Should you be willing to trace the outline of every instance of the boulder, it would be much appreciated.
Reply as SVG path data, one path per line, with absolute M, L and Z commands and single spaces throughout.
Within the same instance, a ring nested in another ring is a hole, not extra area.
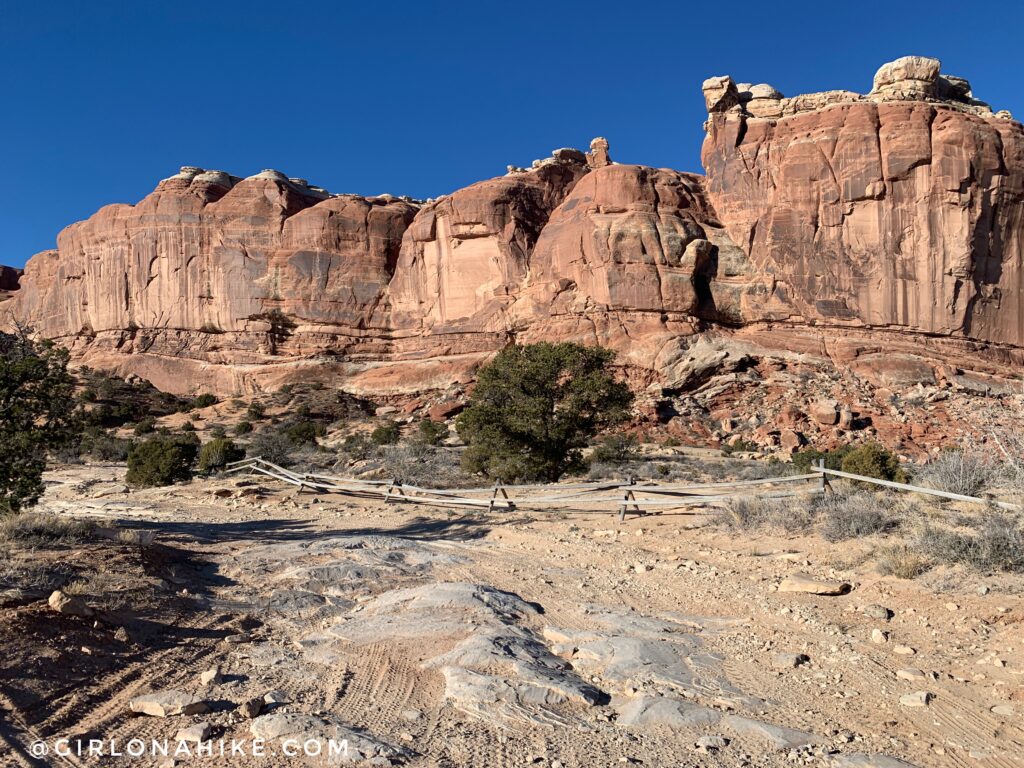
M 723 112 L 732 108 L 740 103 L 738 89 L 730 76 L 719 76 L 706 79 L 702 85 L 706 108 L 708 112 Z
M 915 97 L 922 98 L 936 95 L 941 62 L 937 59 L 919 56 L 905 56 L 882 65 L 874 76 L 872 93 L 894 92 L 904 97 Z
M 67 594 L 60 590 L 56 590 L 49 596 L 48 603 L 50 609 L 58 613 L 66 615 L 82 617 L 89 617 L 93 616 L 95 612 L 79 597 Z
M 836 425 L 839 421 L 839 405 L 837 401 L 832 399 L 823 399 L 812 402 L 808 409 L 808 414 L 813 420 L 822 425 L 827 426 L 831 426 Z

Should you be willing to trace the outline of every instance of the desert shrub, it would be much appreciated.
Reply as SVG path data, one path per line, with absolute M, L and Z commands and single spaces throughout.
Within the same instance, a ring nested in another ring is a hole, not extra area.
M 675 436 L 669 435 L 662 442 L 663 447 L 677 447 L 681 445 L 681 441 Z
M 892 453 L 878 443 L 868 442 L 851 449 L 844 455 L 841 465 L 841 471 L 881 479 L 899 482 L 906 482 L 908 476 L 900 466 L 898 458 Z
M 111 432 L 95 428 L 89 428 L 82 434 L 78 447 L 79 455 L 89 457 L 97 461 L 122 462 L 126 460 L 130 449 L 133 444 L 131 440 L 118 437 Z
M 326 434 L 326 428 L 322 425 L 312 421 L 306 420 L 302 420 L 290 424 L 284 429 L 284 433 L 287 437 L 295 446 L 306 445 L 317 445 L 317 438 Z
M 181 429 L 184 432 L 196 432 L 196 427 L 193 421 L 187 420 L 182 424 Z
M 929 570 L 932 564 L 926 556 L 902 543 L 900 544 L 887 544 L 879 547 L 873 552 L 876 560 L 876 569 L 880 575 L 891 575 L 903 579 L 913 579 Z
M 891 532 L 899 528 L 900 520 L 893 511 L 892 499 L 885 495 L 862 491 L 855 491 L 847 493 L 832 493 L 816 495 L 810 504 L 811 514 L 819 520 L 821 535 L 829 541 L 834 542 Z
M 225 427 L 219 424 L 209 426 L 209 431 L 212 438 L 218 439 L 225 438 L 227 433 Z
M 95 524 L 88 521 L 46 513 L 23 512 L 0 519 L 0 542 L 27 547 L 41 547 L 64 546 L 84 543 L 94 538 Z
M 234 444 L 229 438 L 218 438 L 205 443 L 199 451 L 197 468 L 199 472 L 208 473 L 223 470 L 229 463 L 240 460 L 245 457 L 245 451 Z
M 192 468 L 199 450 L 199 439 L 194 435 L 177 435 L 173 436 L 160 436 L 135 444 L 128 453 L 128 470 L 125 481 L 130 485 L 140 487 L 164 486 L 191 478 Z
M 792 456 L 792 466 L 801 474 L 807 474 L 811 472 L 811 466 L 816 466 L 820 460 L 824 459 L 825 467 L 829 469 L 840 470 L 845 457 L 851 450 L 853 446 L 843 446 L 833 450 L 825 452 L 814 448 L 808 448 L 795 452 Z
M 437 446 L 448 436 L 449 432 L 447 426 L 442 422 L 435 421 L 429 418 L 425 418 L 420 421 L 417 428 L 416 441 L 424 445 Z
M 248 406 L 246 411 L 247 417 L 250 421 L 258 421 L 264 418 L 266 412 L 266 408 L 262 403 L 256 402 L 252 402 Z
M 253 431 L 253 426 L 251 422 L 246 420 L 244 420 L 237 423 L 234 429 L 234 433 L 239 436 L 248 434 Z
M 31 339 L 27 330 L 20 329 L 14 334 L 0 332 L 0 512 L 16 512 L 35 503 L 43 492 L 42 476 L 46 467 L 48 455 L 75 443 L 81 430 L 74 393 L 75 382 L 67 370 L 68 352 L 48 342 L 37 342 Z
M 393 445 L 399 442 L 401 436 L 399 425 L 393 421 L 386 421 L 374 429 L 370 435 L 370 439 L 374 444 L 379 446 L 388 445 Z
M 736 497 L 728 501 L 716 517 L 716 522 L 725 527 L 743 530 L 753 530 L 763 528 L 780 530 L 789 533 L 807 531 L 813 524 L 814 516 L 806 505 L 794 504 L 792 499 L 778 499 L 755 497 Z
M 914 542 L 914 547 L 933 561 L 946 564 L 959 564 L 980 571 L 1024 571 L 1024 529 L 1018 516 L 995 510 L 986 513 L 976 525 L 974 532 L 967 532 L 945 529 L 927 525 L 922 528 Z
M 413 441 L 407 443 L 383 446 L 380 450 L 381 464 L 380 475 L 401 480 L 403 483 L 438 488 L 456 487 L 470 479 L 461 469 L 459 456 L 452 451 Z
M 137 436 L 149 434 L 154 432 L 156 428 L 156 420 L 152 417 L 145 417 L 137 423 L 133 429 L 133 433 Z
M 359 433 L 357 434 L 347 435 L 341 444 L 340 449 L 351 461 L 361 461 L 375 456 L 379 449 L 377 445 L 369 439 L 367 435 Z
M 757 453 L 760 449 L 758 445 L 751 441 L 742 438 L 721 446 L 722 451 L 727 454 L 745 452 Z
M 567 472 L 583 466 L 581 451 L 596 434 L 625 420 L 634 396 L 625 384 L 616 380 L 611 369 L 615 353 L 600 347 L 585 347 L 571 343 L 506 346 L 491 362 L 480 369 L 477 382 L 466 408 L 456 420 L 459 434 L 468 445 L 462 457 L 466 468 L 506 482 L 541 479 L 553 482 Z
M 635 458 L 638 452 L 639 445 L 636 436 L 631 434 L 615 434 L 604 437 L 595 447 L 590 456 L 591 461 L 602 463 L 621 463 Z
M 979 454 L 958 449 L 942 451 L 937 457 L 922 467 L 917 476 L 923 484 L 936 489 L 963 495 L 977 496 L 998 479 L 998 469 L 991 460 Z
M 216 396 L 210 393 L 202 393 L 192 399 L 188 405 L 189 409 L 199 409 L 206 408 L 215 404 L 218 402 Z
M 254 437 L 247 449 L 246 455 L 253 457 L 259 456 L 268 461 L 283 466 L 287 466 L 293 462 L 292 455 L 295 449 L 295 445 L 288 436 L 276 431 L 266 431 L 258 434 Z

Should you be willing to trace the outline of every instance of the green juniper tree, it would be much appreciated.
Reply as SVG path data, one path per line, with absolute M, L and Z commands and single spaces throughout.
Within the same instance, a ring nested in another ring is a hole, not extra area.
M 626 420 L 633 397 L 625 383 L 616 380 L 611 371 L 615 353 L 600 347 L 586 347 L 570 343 L 508 346 L 479 371 L 478 380 L 466 408 L 456 421 L 459 434 L 468 444 L 463 459 L 466 468 L 504 481 L 541 479 L 554 482 L 565 472 L 582 467 L 581 451 L 597 432 Z
M 28 329 L 18 327 L 13 334 L 0 332 L 0 513 L 16 512 L 35 503 L 43 492 L 42 478 L 49 454 L 74 442 L 81 430 L 74 394 L 75 381 L 67 370 L 68 352 L 50 342 L 33 340 Z

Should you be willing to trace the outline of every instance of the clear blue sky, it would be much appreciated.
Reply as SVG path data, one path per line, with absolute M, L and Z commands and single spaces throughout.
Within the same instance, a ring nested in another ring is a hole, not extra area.
M 699 83 L 710 75 L 730 74 L 740 81 L 769 82 L 788 95 L 834 88 L 867 91 L 877 65 L 903 54 L 941 57 L 945 72 L 970 78 L 977 97 L 1024 118 L 1020 51 L 1024 12 L 1016 1 L 971 7 L 961 2 L 570 2 L 358 2 L 81 1 L 19 2 L 0 0 L 0 146 L 4 147 L 0 208 L 0 263 L 21 265 L 30 254 L 53 246 L 58 230 L 110 202 L 135 202 L 185 163 L 247 175 L 272 167 L 335 191 L 435 196 L 543 156 L 559 146 L 584 147 L 595 134 L 609 137 L 613 159 L 697 171 L 704 113 Z

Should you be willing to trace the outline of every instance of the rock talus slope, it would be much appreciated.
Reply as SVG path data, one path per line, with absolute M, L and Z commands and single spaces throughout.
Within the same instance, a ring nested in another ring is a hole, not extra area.
M 611 345 L 640 386 L 669 386 L 688 377 L 693 339 L 724 339 L 842 362 L 883 383 L 878 357 L 900 361 L 896 377 L 926 379 L 938 364 L 1005 374 L 1020 368 L 1024 343 L 1021 267 L 1024 231 L 1024 128 L 974 98 L 967 80 L 942 74 L 936 59 L 907 57 L 881 67 L 868 94 L 838 91 L 787 98 L 767 84 L 747 85 L 719 76 L 703 84 L 709 116 L 702 156 L 708 176 L 611 162 L 607 140 L 595 139 L 587 153 L 569 149 L 426 203 L 405 198 L 338 195 L 271 170 L 244 179 L 187 166 L 136 205 L 111 205 L 60 233 L 57 249 L 33 256 L 17 291 L 2 306 L 46 336 L 61 339 L 81 362 L 143 376 L 165 390 L 228 392 L 266 388 L 313 377 L 365 394 L 412 393 L 470 380 L 475 366 L 511 340 L 570 340 Z

